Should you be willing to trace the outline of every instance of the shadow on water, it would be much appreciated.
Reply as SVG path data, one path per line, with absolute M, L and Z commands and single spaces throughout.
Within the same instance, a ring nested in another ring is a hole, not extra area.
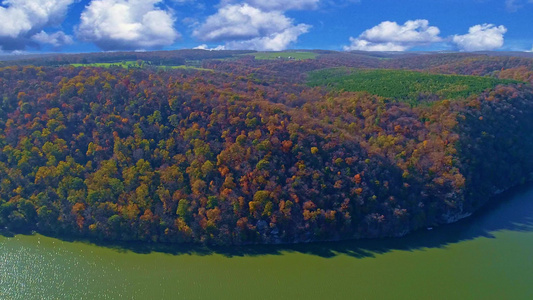
M 303 253 L 328 258 L 343 254 L 358 258 L 372 257 L 395 250 L 411 251 L 429 248 L 444 248 L 449 245 L 482 237 L 493 238 L 495 232 L 505 230 L 519 232 L 528 232 L 533 231 L 533 185 L 527 185 L 502 194 L 494 199 L 482 209 L 472 216 L 455 223 L 437 227 L 430 231 L 426 230 L 421 230 L 400 238 L 393 238 L 369 240 L 357 240 L 334 242 L 325 242 L 302 244 L 268 245 L 235 246 L 229 247 L 215 247 L 191 245 L 159 245 L 135 243 L 112 243 L 92 241 L 89 242 L 77 239 L 60 238 L 69 242 L 82 242 L 105 247 L 121 252 L 131 252 L 145 254 L 156 252 L 178 255 L 201 255 L 221 254 L 228 257 L 272 255 L 279 255 L 289 252 Z

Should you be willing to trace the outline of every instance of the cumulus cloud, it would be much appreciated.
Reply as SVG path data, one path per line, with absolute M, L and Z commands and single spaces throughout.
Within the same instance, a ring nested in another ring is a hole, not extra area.
M 0 20 L 2 20 L 2 26 L 0 26 L 0 47 L 6 50 L 16 50 L 23 49 L 32 44 L 31 36 L 41 31 L 44 27 L 49 26 L 58 25 L 63 19 L 70 5 L 77 0 L 5 0 L 0 7 Z
M 226 50 L 225 46 L 220 45 L 213 48 L 208 48 L 210 47 L 206 44 L 202 44 L 200 45 L 195 47 L 192 49 L 202 50 L 217 51 L 222 50 Z
M 181 35 L 174 28 L 175 17 L 170 9 L 166 10 L 159 8 L 164 0 L 93 0 L 85 9 L 81 15 L 81 21 L 76 31 L 77 37 L 84 41 L 92 42 L 104 50 L 153 49 L 159 48 L 173 44 Z
M 293 0 L 289 1 L 285 0 L 245 0 L 244 2 L 249 5 L 260 9 L 266 11 L 278 11 L 297 10 L 316 9 L 320 1 L 321 0 Z M 225 5 L 231 4 L 239 1 L 231 0 L 226 0 L 221 3 Z
M 502 25 L 496 26 L 493 24 L 483 24 L 481 25 L 477 25 L 470 27 L 468 33 L 463 35 L 457 35 L 453 36 L 453 43 L 455 43 L 460 50 L 465 51 L 485 51 L 494 50 L 502 47 L 504 43 L 504 35 L 507 31 L 506 27 Z
M 193 36 L 203 41 L 219 42 L 224 41 L 226 49 L 238 49 L 271 50 L 276 51 L 285 49 L 292 43 L 296 41 L 301 34 L 308 32 L 311 26 L 306 24 L 299 24 L 295 25 L 293 20 L 285 16 L 281 10 L 266 11 L 245 3 L 243 4 L 230 4 L 221 7 L 216 14 L 209 16 L 206 21 L 202 24 L 193 32 Z
M 69 35 L 65 34 L 64 32 L 60 31 L 50 34 L 49 34 L 44 31 L 42 31 L 32 36 L 32 40 L 42 44 L 48 44 L 54 47 L 55 48 L 59 48 L 64 45 L 72 44 L 73 42 L 73 38 Z
M 226 46 L 228 49 L 239 50 L 246 50 L 248 49 L 264 51 L 279 51 L 284 50 L 292 43 L 296 42 L 300 35 L 308 32 L 311 26 L 304 24 L 299 24 L 295 26 L 291 26 L 280 32 L 277 32 L 267 36 L 264 36 L 242 41 L 234 41 L 228 42 Z
M 209 48 L 207 44 L 202 44 L 200 45 L 195 47 L 192 49 L 203 50 L 209 50 Z
M 260 36 L 273 34 L 291 26 L 292 20 L 283 15 L 281 12 L 265 12 L 257 8 L 250 6 L 247 3 L 242 5 L 230 5 L 220 8 L 216 14 L 209 16 L 205 22 L 193 32 L 193 35 L 204 41 L 218 41 L 230 39 L 248 39 Z
M 401 25 L 395 22 L 385 21 L 374 27 L 365 31 L 356 38 L 350 37 L 350 45 L 344 47 L 345 51 L 357 50 L 370 51 L 404 51 L 417 46 L 422 46 L 441 41 L 443 40 L 439 37 L 440 31 L 436 26 L 429 26 L 428 20 L 410 20 Z
M 357 50 L 366 51 L 405 51 L 409 49 L 407 46 L 391 42 L 377 43 L 371 42 L 366 40 L 350 37 L 351 44 L 348 46 L 344 46 L 344 50 L 347 51 Z

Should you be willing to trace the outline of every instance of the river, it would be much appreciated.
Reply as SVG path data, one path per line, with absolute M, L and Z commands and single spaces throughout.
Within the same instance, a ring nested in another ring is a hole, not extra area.
M 454 224 L 417 232 L 403 238 L 287 246 L 258 246 L 233 249 L 215 249 L 180 247 L 154 249 L 140 246 L 102 246 L 80 241 L 64 241 L 40 235 L 7 237 L 0 236 L 0 299 L 323 299 L 533 299 L 533 186 L 502 196 L 497 202 L 472 217 Z

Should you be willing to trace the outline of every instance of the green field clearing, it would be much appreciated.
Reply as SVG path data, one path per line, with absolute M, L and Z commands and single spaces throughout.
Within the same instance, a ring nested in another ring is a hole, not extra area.
M 298 60 L 311 59 L 315 59 L 318 55 L 318 54 L 310 52 L 258 52 L 256 53 L 252 53 L 251 55 L 255 55 L 255 59 L 262 60 L 272 60 L 281 58 L 285 59 L 289 59 L 290 58 Z M 246 55 L 250 55 L 251 54 L 246 54 Z
M 214 72 L 214 70 L 210 69 L 195 67 L 193 66 L 182 65 L 178 66 L 159 66 L 159 68 L 177 69 L 186 70 L 192 70 L 205 71 Z
M 106 68 L 113 67 L 120 67 L 124 68 L 135 67 L 140 67 L 142 66 L 142 61 L 140 66 L 138 62 L 139 61 L 123 61 L 123 62 L 103 63 L 99 63 L 79 64 L 71 64 L 72 66 L 77 67 L 102 67 Z
M 365 91 L 380 96 L 406 102 L 413 104 L 417 104 L 424 99 L 434 99 L 436 95 L 440 99 L 451 99 L 466 98 L 471 95 L 478 94 L 499 84 L 517 83 L 519 81 L 497 79 L 497 78 L 473 76 L 432 74 L 422 72 L 401 70 L 388 70 L 384 69 L 372 70 L 359 70 L 347 68 L 335 68 L 315 71 L 308 74 L 308 85 L 313 86 L 325 86 L 333 90 L 356 91 Z
M 117 67 L 121 67 L 126 69 L 129 68 L 138 68 L 153 67 L 165 69 L 176 69 L 189 70 L 208 71 L 213 72 L 213 70 L 193 66 L 185 65 L 172 66 L 168 65 L 153 65 L 149 62 L 143 61 L 122 61 L 124 62 L 105 63 L 101 63 L 79 64 L 71 64 L 72 66 L 77 67 L 101 67 L 106 68 Z

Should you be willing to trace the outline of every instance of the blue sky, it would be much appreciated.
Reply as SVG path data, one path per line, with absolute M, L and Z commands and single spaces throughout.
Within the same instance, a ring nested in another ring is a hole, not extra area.
M 311 49 L 385 51 L 430 51 L 434 50 L 477 51 L 501 50 L 512 51 L 533 51 L 533 0 L 292 0 L 82 0 L 3 0 L 0 5 L 0 49 L 1 53 L 38 52 L 80 52 L 198 48 L 207 49 L 242 49 L 265 50 Z

